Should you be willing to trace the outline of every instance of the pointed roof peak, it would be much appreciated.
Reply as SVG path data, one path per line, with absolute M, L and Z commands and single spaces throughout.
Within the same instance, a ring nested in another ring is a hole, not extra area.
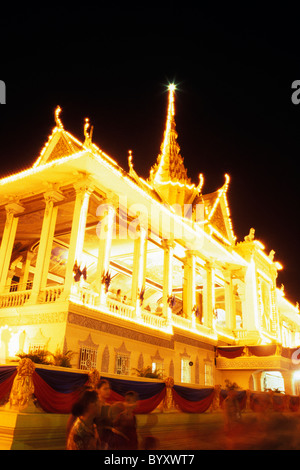
M 168 101 L 167 114 L 163 140 L 160 147 L 160 153 L 158 156 L 156 164 L 151 168 L 150 175 L 150 180 L 156 183 L 179 182 L 185 184 L 190 184 L 190 181 L 187 176 L 187 171 L 184 165 L 183 160 L 180 154 L 180 147 L 177 141 L 178 135 L 176 131 L 175 114 L 175 95 L 176 85 L 173 83 L 168 86 Z
M 83 150 L 83 146 L 81 142 L 76 139 L 75 137 L 65 130 L 62 122 L 60 118 L 60 115 L 62 111 L 61 106 L 56 106 L 54 113 L 54 117 L 56 125 L 53 129 L 51 134 L 49 135 L 48 140 L 44 145 L 37 159 L 33 164 L 33 168 L 46 163 L 52 160 L 56 160 L 62 157 L 68 156 Z

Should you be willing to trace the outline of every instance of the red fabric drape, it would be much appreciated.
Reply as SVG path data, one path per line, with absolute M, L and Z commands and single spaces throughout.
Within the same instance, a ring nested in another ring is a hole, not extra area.
M 285 396 L 281 395 L 283 396 L 273 396 L 273 407 L 274 411 L 276 411 L 283 412 L 285 408 Z
M 71 412 L 72 406 L 80 396 L 81 390 L 79 390 L 69 393 L 62 393 L 56 391 L 51 387 L 34 371 L 32 377 L 34 385 L 34 394 L 43 410 L 47 412 L 54 413 L 60 413 L 67 414 Z
M 164 389 L 159 393 L 150 398 L 142 400 L 139 401 L 135 411 L 135 414 L 147 414 L 152 412 L 160 403 L 165 397 L 166 391 L 166 389 Z
M 273 409 L 273 402 L 272 397 L 269 393 L 261 392 L 254 392 L 250 394 L 250 406 L 253 412 L 263 412 L 269 409 Z
M 0 405 L 2 401 L 6 401 L 6 400 L 9 396 L 14 380 L 17 374 L 17 370 L 15 370 L 11 376 L 0 384 Z
M 166 391 L 165 387 L 161 392 L 148 399 L 139 400 L 136 408 L 134 413 L 137 414 L 144 414 L 151 413 L 160 403 L 165 397 Z M 112 404 L 118 401 L 124 401 L 124 396 L 123 396 L 112 390 L 111 389 L 111 393 L 108 402 Z
M 261 345 L 257 346 L 248 346 L 248 349 L 250 353 L 254 355 L 259 357 L 266 356 L 274 355 L 276 351 L 276 345 Z
M 295 412 L 297 412 L 299 409 L 300 401 L 300 397 L 298 396 L 291 396 L 290 398 L 289 407 L 290 411 Z
M 239 357 L 242 355 L 244 348 L 244 346 L 240 347 L 231 347 L 225 348 L 227 347 L 221 348 L 217 348 L 218 355 L 231 359 L 238 357 Z
M 210 395 L 203 399 L 199 401 L 189 401 L 183 398 L 173 389 L 172 391 L 173 393 L 173 399 L 176 405 L 178 405 L 180 409 L 184 412 L 189 413 L 200 413 L 204 412 L 208 409 L 211 404 L 213 400 L 215 391 L 213 389 Z

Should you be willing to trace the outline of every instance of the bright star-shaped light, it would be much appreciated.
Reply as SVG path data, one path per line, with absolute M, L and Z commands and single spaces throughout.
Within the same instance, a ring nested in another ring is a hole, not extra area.
M 171 84 L 169 84 L 168 89 L 168 90 L 172 92 L 175 91 L 176 87 L 177 86 L 173 83 Z

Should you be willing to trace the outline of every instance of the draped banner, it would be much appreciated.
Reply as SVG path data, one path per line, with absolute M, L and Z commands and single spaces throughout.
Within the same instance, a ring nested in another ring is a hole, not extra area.
M 135 411 L 136 414 L 144 414 L 149 413 L 155 409 L 164 398 L 166 392 L 164 383 L 141 382 L 119 379 L 105 377 L 101 375 L 101 378 L 108 380 L 110 384 L 111 390 L 111 395 L 109 401 L 113 402 L 118 401 L 123 401 L 125 393 L 129 391 L 135 391 L 138 395 L 139 399 L 138 404 Z
M 174 385 L 172 391 L 173 389 L 173 398 L 174 402 L 183 412 L 190 413 L 203 413 L 209 408 L 212 403 L 214 396 L 215 392 L 214 388 L 202 389 L 192 389 L 192 388 Z
M 291 396 L 290 399 L 289 403 L 289 407 L 290 411 L 295 412 L 297 412 L 299 410 L 300 402 L 300 397 L 298 396 Z
M 251 354 L 259 357 L 266 356 L 274 355 L 276 352 L 276 345 L 260 345 L 258 346 L 248 346 L 248 349 Z
M 286 395 L 273 395 L 272 400 L 273 410 L 276 411 L 283 412 L 285 409 Z
M 84 387 L 90 382 L 88 373 L 78 373 L 74 372 L 43 369 L 36 366 L 32 376 L 35 397 L 44 411 L 51 413 L 60 413 L 69 414 Z M 164 399 L 166 395 L 166 386 L 164 382 L 148 382 L 105 377 L 110 382 L 111 391 L 110 402 L 123 401 L 126 391 L 135 391 L 139 397 L 136 413 L 141 414 L 151 413 Z M 171 389 L 174 403 L 185 413 L 203 413 L 209 408 L 213 401 L 215 394 L 215 388 L 196 389 L 184 386 L 174 385 Z M 294 396 L 274 394 L 267 392 L 250 392 L 250 408 L 256 412 L 262 412 L 268 409 L 280 412 L 289 410 L 295 412 L 300 411 L 300 396 Z M 8 400 L 17 371 L 17 366 L 0 366 L 0 405 Z M 245 390 L 237 391 L 237 398 L 242 411 L 246 406 L 247 394 Z M 220 390 L 220 407 L 227 396 L 227 390 Z
M 250 354 L 258 357 L 274 355 L 276 352 L 276 345 L 272 344 L 272 345 L 247 346 L 248 350 Z M 242 356 L 244 353 L 244 346 L 235 346 L 231 347 L 218 347 L 216 350 L 219 355 L 225 357 L 229 359 L 233 359 Z M 287 354 L 287 351 L 284 352 Z
M 273 404 L 272 401 L 272 397 L 270 393 L 258 392 L 254 392 L 250 394 L 250 406 L 253 412 L 263 412 L 267 410 L 272 408 Z
M 17 373 L 17 367 L 15 366 L 3 366 L 5 367 L 0 367 L 0 404 L 1 404 L 6 401 L 9 397 L 10 392 L 13 384 L 14 379 Z
M 218 347 L 217 349 L 217 353 L 221 356 L 231 359 L 238 357 L 239 357 L 243 354 L 244 346 L 240 346 L 236 347 Z
M 73 404 L 77 401 L 84 386 L 88 384 L 88 374 L 76 374 L 58 371 L 52 371 L 41 369 L 36 369 L 33 374 L 32 377 L 34 385 L 34 394 L 43 410 L 52 413 L 59 413 L 70 414 Z M 63 374 L 60 377 L 59 374 Z

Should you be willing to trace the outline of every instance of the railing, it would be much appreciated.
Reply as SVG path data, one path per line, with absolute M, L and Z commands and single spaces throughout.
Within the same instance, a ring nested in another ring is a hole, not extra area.
M 25 291 L 21 291 L 11 292 L 6 294 L 2 294 L 0 297 L 0 308 L 5 308 L 21 306 L 30 298 L 31 292 L 32 291 L 27 290 Z
M 191 319 L 189 319 L 173 314 L 172 315 L 172 321 L 173 325 L 174 325 L 180 328 L 180 327 L 186 329 L 191 329 L 192 327 L 192 323 Z
M 197 323 L 194 324 L 190 318 L 186 318 L 172 314 L 170 323 L 165 317 L 159 316 L 146 310 L 141 309 L 137 312 L 135 307 L 116 300 L 108 296 L 104 305 L 99 305 L 99 294 L 90 289 L 80 286 L 77 284 L 72 287 L 74 288 L 70 298 L 74 301 L 103 312 L 110 313 L 117 317 L 132 320 L 138 323 L 160 330 L 170 331 L 172 325 L 176 327 L 206 335 L 211 334 L 211 330 Z M 23 291 L 15 291 L 0 295 L 0 308 L 5 308 L 23 306 L 30 298 L 32 290 L 25 290 Z M 38 297 L 38 303 L 47 304 L 54 303 L 61 298 L 64 290 L 64 285 L 58 285 L 54 286 L 49 286 L 41 290 Z
M 61 285 L 59 286 L 52 286 L 45 288 L 40 291 L 39 300 L 42 303 L 51 303 L 56 301 L 61 295 L 65 286 Z
M 109 310 L 113 313 L 118 315 L 119 316 L 126 318 L 134 319 L 135 317 L 135 309 L 133 306 L 123 303 L 111 298 L 107 298 L 106 304 Z
M 144 324 L 157 328 L 162 329 L 166 328 L 167 324 L 167 322 L 165 318 L 156 315 L 148 312 L 149 311 L 142 310 L 141 313 L 141 317 Z
M 94 307 L 98 304 L 97 303 L 98 294 L 90 290 L 86 289 L 80 289 L 79 292 L 80 299 L 84 305 Z

